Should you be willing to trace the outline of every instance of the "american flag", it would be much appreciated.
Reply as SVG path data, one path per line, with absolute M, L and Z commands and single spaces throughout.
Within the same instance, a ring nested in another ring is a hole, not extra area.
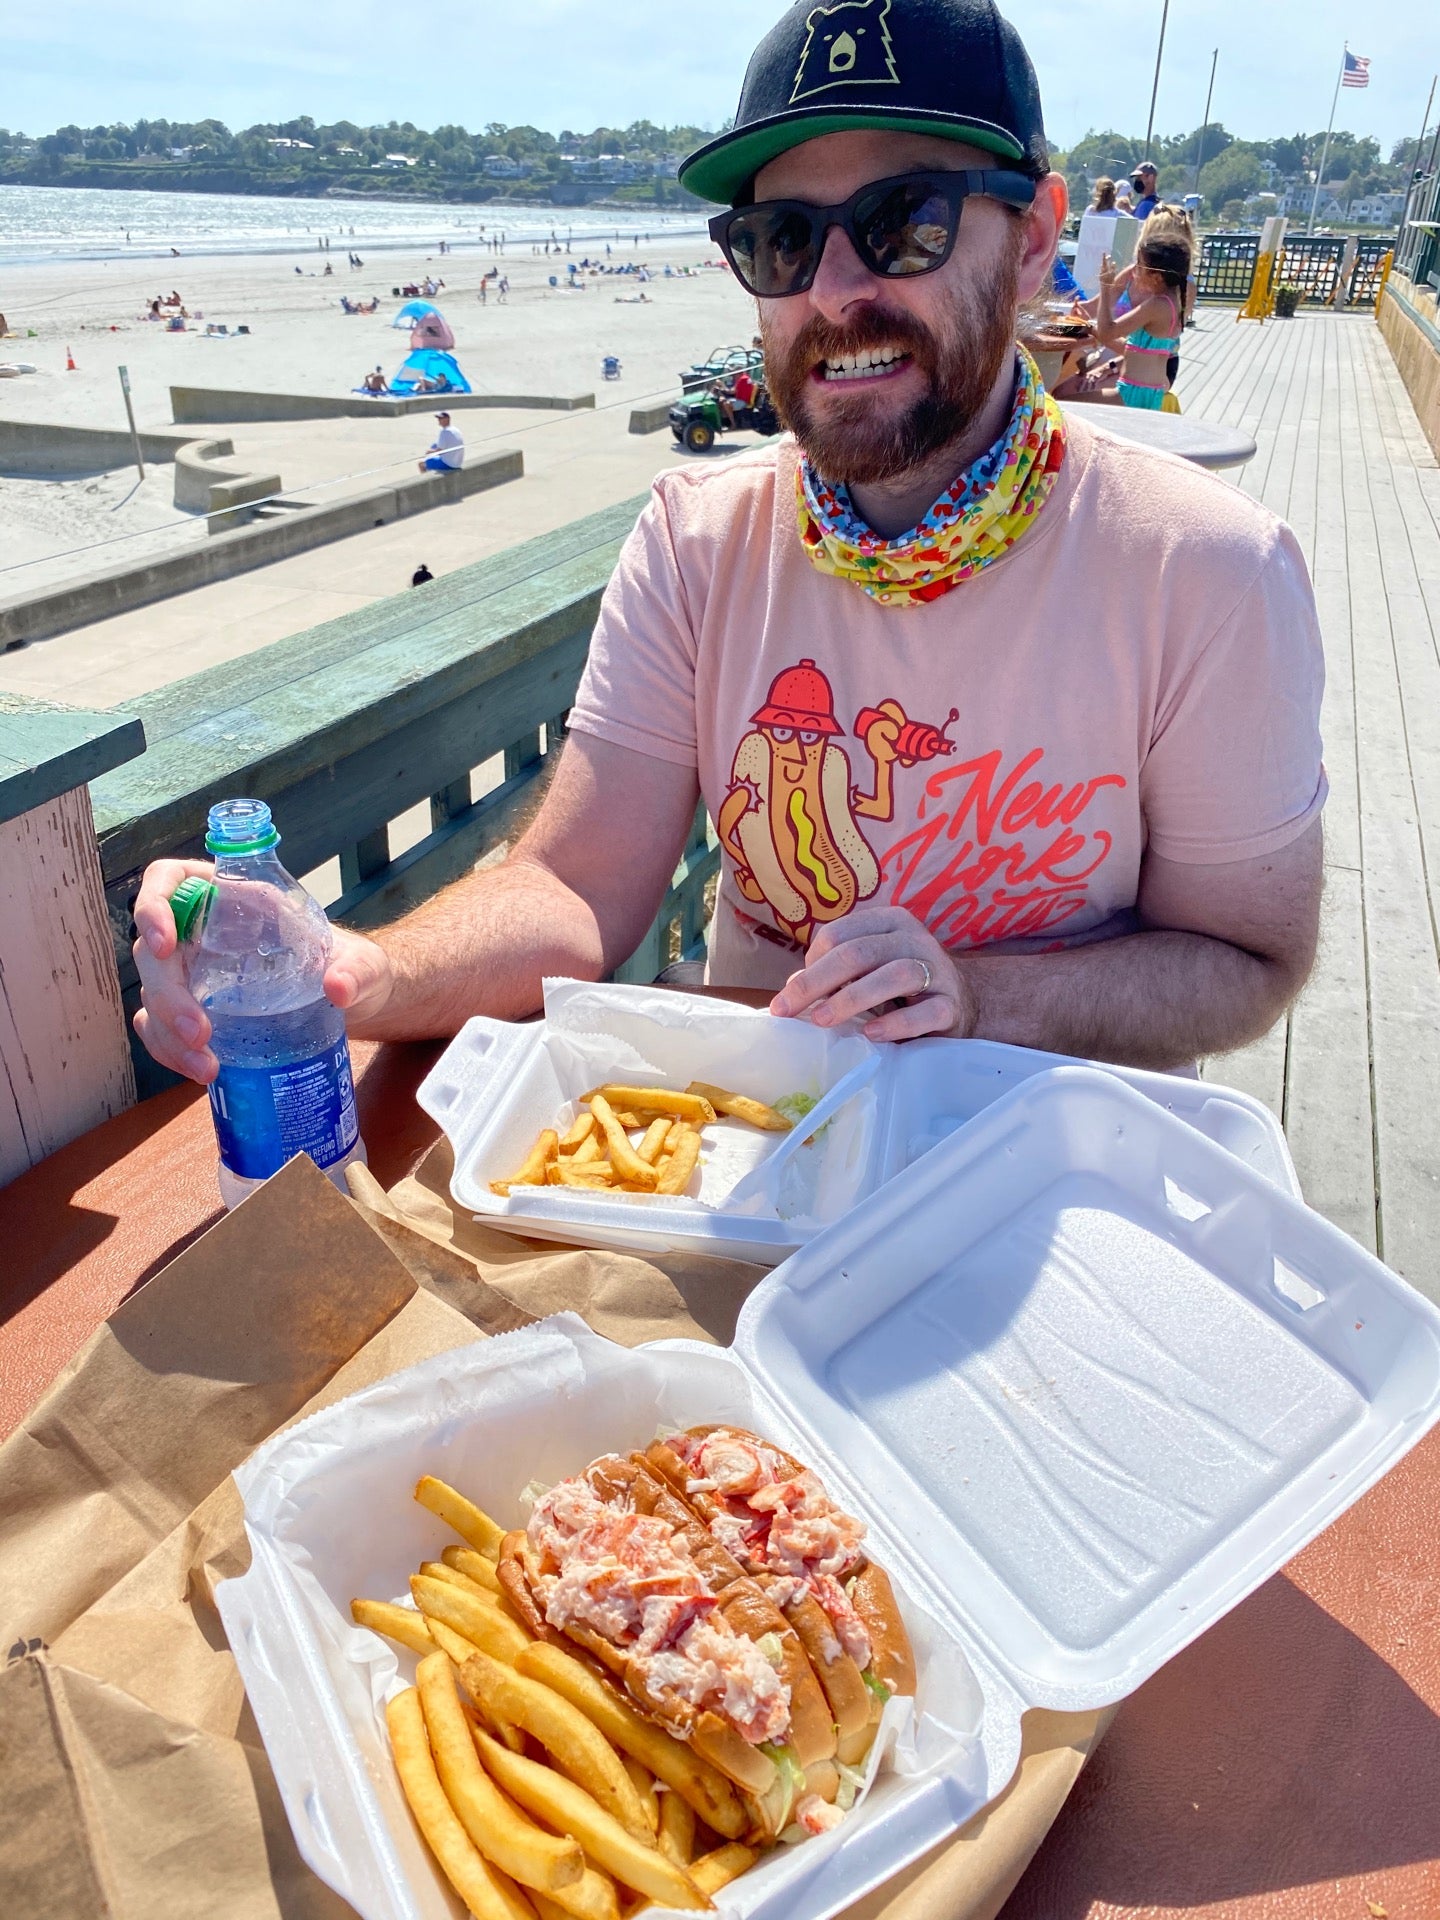
M 1342 86 L 1349 88 L 1363 88 L 1369 85 L 1369 58 L 1354 55 L 1347 49 L 1344 54 L 1344 62 L 1342 76 Z

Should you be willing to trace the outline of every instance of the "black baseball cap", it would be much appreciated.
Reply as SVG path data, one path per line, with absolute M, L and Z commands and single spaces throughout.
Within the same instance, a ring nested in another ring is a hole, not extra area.
M 757 172 L 780 154 L 821 135 L 855 129 L 913 132 L 954 139 L 992 152 L 1038 177 L 1048 170 L 1049 156 L 1035 71 L 1018 33 L 990 0 L 834 0 L 829 6 L 798 0 L 758 46 L 747 68 L 734 125 L 688 157 L 679 170 L 680 184 L 702 198 L 733 205 L 746 196 Z

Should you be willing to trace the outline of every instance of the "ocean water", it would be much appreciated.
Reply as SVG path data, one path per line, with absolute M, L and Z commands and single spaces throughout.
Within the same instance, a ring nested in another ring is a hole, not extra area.
M 491 236 L 502 232 L 512 246 L 549 240 L 620 244 L 633 253 L 633 238 L 652 240 L 704 233 L 704 222 L 696 212 L 663 214 L 652 210 L 607 211 L 593 208 L 534 208 L 389 201 L 364 201 L 0 185 L 0 265 L 73 259 L 169 257 L 172 247 L 183 256 L 252 253 L 302 254 L 317 252 L 320 237 L 329 237 L 332 255 L 352 249 L 361 254 L 437 245 L 442 238 L 457 249 L 479 250 Z

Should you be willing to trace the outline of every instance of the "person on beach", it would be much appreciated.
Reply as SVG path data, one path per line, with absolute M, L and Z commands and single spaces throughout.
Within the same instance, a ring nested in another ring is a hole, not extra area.
M 435 416 L 440 428 L 425 457 L 419 463 L 420 472 L 443 472 L 462 468 L 464 463 L 464 444 L 462 436 L 453 428 L 449 411 L 441 411 Z
M 404 1040 L 453 1035 L 476 1012 L 517 1020 L 539 1009 L 545 976 L 604 977 L 637 948 L 658 911 L 703 796 L 723 851 L 707 964 L 713 983 L 769 989 L 771 1011 L 888 1040 L 968 1035 L 1148 1067 L 1177 1068 L 1256 1039 L 1284 1013 L 1313 963 L 1321 885 L 1321 646 L 1310 582 L 1294 535 L 1256 499 L 1201 469 L 1120 439 L 1054 403 L 1016 337 L 1019 308 L 1045 289 L 1068 205 L 1064 178 L 1050 171 L 1035 74 L 1017 33 L 988 0 L 846 0 L 844 49 L 821 26 L 839 12 L 791 7 L 751 58 L 734 122 L 682 163 L 681 185 L 722 207 L 710 230 L 760 311 L 768 391 L 789 433 L 749 453 L 662 471 L 606 589 L 558 766 L 538 814 L 501 864 L 468 876 L 373 938 L 337 926 L 325 986 L 355 1037 Z M 185 991 L 169 895 L 199 861 L 160 860 L 145 872 L 135 910 L 143 1043 L 167 1065 L 204 1083 L 216 1074 L 205 1015 Z

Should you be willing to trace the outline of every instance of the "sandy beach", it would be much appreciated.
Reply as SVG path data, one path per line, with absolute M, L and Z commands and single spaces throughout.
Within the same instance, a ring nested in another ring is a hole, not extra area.
M 612 244 L 611 266 L 646 262 L 652 279 L 581 274 L 582 293 L 548 285 L 573 260 L 605 258 L 602 243 L 576 241 L 569 257 L 512 246 L 502 258 L 476 251 L 384 253 L 352 272 L 337 241 L 327 279 L 319 252 L 300 262 L 275 254 L 10 266 L 0 273 L 0 306 L 15 337 L 0 343 L 0 359 L 32 361 L 38 372 L 0 381 L 0 419 L 124 429 L 118 366 L 128 366 L 140 429 L 172 432 L 170 384 L 344 395 L 375 365 L 394 373 L 408 350 L 408 334 L 389 325 L 400 303 L 391 290 L 431 274 L 447 283 L 436 299 L 456 335 L 456 357 L 476 393 L 595 394 L 594 415 L 482 410 L 457 415 L 470 454 L 506 445 L 525 449 L 527 478 L 457 506 L 306 554 L 251 575 L 4 656 L 0 688 L 108 704 L 216 658 L 209 645 L 124 676 L 134 633 L 172 637 L 179 608 L 208 636 L 217 624 L 206 598 L 285 600 L 288 612 L 246 622 L 249 645 L 223 644 L 220 655 L 262 644 L 356 603 L 356 581 L 375 575 L 364 599 L 404 586 L 412 551 L 438 572 L 642 490 L 657 469 L 683 457 L 667 433 L 628 435 L 630 408 L 674 396 L 681 367 L 752 335 L 755 312 L 706 239 L 657 235 L 652 245 Z M 159 465 L 138 485 L 133 468 L 62 481 L 0 475 L 0 597 L 8 598 L 125 561 L 146 559 L 207 537 L 203 519 L 172 506 L 173 471 Z M 412 472 L 435 427 L 426 416 L 223 426 L 243 463 L 281 474 L 286 491 L 323 503 Z M 175 288 L 184 297 L 192 330 L 174 334 L 143 318 L 151 298 Z M 510 278 L 509 299 L 477 299 L 482 273 L 497 264 Z M 381 299 L 375 317 L 345 316 L 341 296 Z M 312 592 L 303 605 L 279 593 L 290 569 Z M 620 356 L 621 380 L 601 380 L 601 355 Z M 404 553 L 392 566 L 383 551 L 401 535 Z M 206 336 L 207 322 L 229 326 L 228 337 Z

